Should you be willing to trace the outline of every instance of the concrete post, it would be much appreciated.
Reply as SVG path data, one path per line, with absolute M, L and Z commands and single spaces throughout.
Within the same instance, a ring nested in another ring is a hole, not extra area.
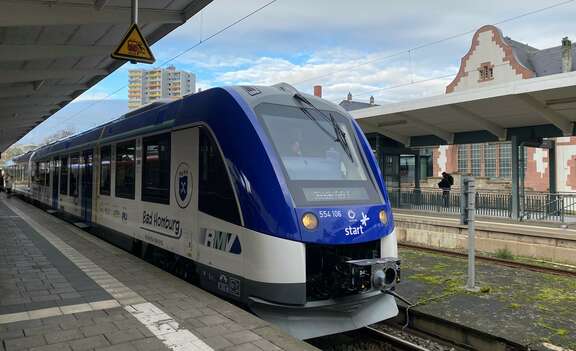
M 512 212 L 511 215 L 512 219 L 520 219 L 520 190 L 519 181 L 520 179 L 519 174 L 520 170 L 519 157 L 519 145 L 517 136 L 511 136 L 511 168 L 512 184 L 511 193 L 512 201 L 511 208 Z
M 475 292 L 479 290 L 475 283 L 475 201 L 476 197 L 475 188 L 475 179 L 471 176 L 462 177 L 462 182 L 461 186 L 463 189 L 464 200 L 462 202 L 462 207 L 463 214 L 462 218 L 468 226 L 468 279 L 465 288 L 466 290 Z

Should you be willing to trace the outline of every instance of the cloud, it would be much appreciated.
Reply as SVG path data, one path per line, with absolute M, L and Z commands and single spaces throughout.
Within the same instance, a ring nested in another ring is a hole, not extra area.
M 410 66 L 408 60 L 397 57 L 393 59 L 381 59 L 387 56 L 388 52 L 378 52 L 361 57 L 357 51 L 341 48 L 312 53 L 308 59 L 300 63 L 296 63 L 284 58 L 260 57 L 244 68 L 222 72 L 214 77 L 209 83 L 216 85 L 251 84 L 256 85 L 270 85 L 282 82 L 286 82 L 294 85 L 301 90 L 310 92 L 313 85 L 320 84 L 324 87 L 324 97 L 330 100 L 338 101 L 346 96 L 350 92 L 355 96 L 363 97 L 367 100 L 370 95 L 380 96 L 387 101 L 397 101 L 416 96 L 430 95 L 432 93 L 441 94 L 451 79 L 445 78 L 433 79 L 456 74 L 457 66 L 450 66 L 442 70 L 421 67 L 417 70 Z M 394 92 L 398 88 L 401 94 Z

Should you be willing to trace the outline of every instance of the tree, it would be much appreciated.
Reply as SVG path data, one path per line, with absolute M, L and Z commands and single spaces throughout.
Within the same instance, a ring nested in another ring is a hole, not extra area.
M 4 166 L 5 162 L 15 157 L 37 148 L 65 138 L 71 135 L 75 134 L 75 130 L 68 128 L 56 132 L 44 138 L 40 145 L 30 144 L 14 144 L 2 153 L 2 157 L 0 159 L 0 168 Z

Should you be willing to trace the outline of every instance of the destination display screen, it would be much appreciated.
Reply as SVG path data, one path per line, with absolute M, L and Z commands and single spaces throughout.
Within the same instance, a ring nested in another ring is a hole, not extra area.
M 306 200 L 310 202 L 323 202 L 346 201 L 352 201 L 369 200 L 370 198 L 366 190 L 362 187 L 348 187 L 344 188 L 340 187 L 336 188 L 318 188 L 303 188 L 303 190 Z

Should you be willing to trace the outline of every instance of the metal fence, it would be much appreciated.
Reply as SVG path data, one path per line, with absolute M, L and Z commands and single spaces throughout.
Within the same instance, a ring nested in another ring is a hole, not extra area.
M 560 222 L 564 223 L 568 221 L 576 222 L 576 194 L 567 193 L 526 192 L 520 204 L 520 220 Z M 448 192 L 433 188 L 409 189 L 389 188 L 388 193 L 390 202 L 394 208 L 436 213 L 460 214 L 460 189 L 455 189 Z M 512 218 L 512 197 L 510 192 L 504 191 L 490 191 L 482 190 L 476 192 L 476 215 L 508 218 Z

